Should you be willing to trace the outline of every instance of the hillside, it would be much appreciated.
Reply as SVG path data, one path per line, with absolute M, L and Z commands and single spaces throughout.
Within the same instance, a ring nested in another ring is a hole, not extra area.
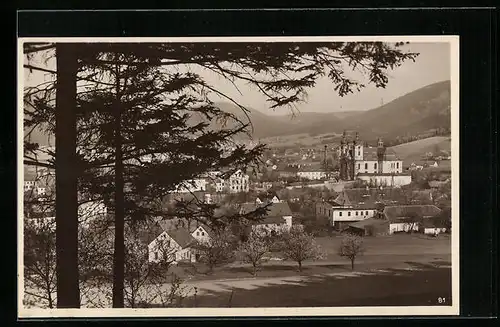
M 254 136 L 258 138 L 296 134 L 310 134 L 341 133 L 344 129 L 360 131 L 364 140 L 372 140 L 380 136 L 388 139 L 400 136 L 421 134 L 437 128 L 450 128 L 451 123 L 450 108 L 450 81 L 444 81 L 426 86 L 402 96 L 386 104 L 371 110 L 346 112 L 330 113 L 300 112 L 293 117 L 289 115 L 277 116 L 270 116 L 258 110 L 250 109 L 250 116 L 255 128 Z M 226 103 L 220 103 L 221 108 L 231 112 L 242 111 L 234 105 Z
M 388 148 L 395 152 L 403 161 L 403 165 L 406 166 L 410 165 L 412 162 L 419 163 L 423 162 L 422 157 L 424 155 L 428 152 L 434 153 L 443 150 L 451 153 L 451 138 L 449 137 L 435 136 L 437 137 L 432 137 L 401 144 Z
M 346 129 L 353 129 L 361 131 L 366 137 L 381 136 L 389 138 L 411 134 L 419 133 L 439 127 L 450 128 L 451 123 L 450 108 L 450 81 L 445 81 L 426 86 L 396 99 L 384 105 L 347 119 L 346 124 Z
M 283 115 L 267 115 L 263 112 L 252 108 L 247 108 L 248 112 L 245 114 L 242 109 L 232 103 L 217 103 L 218 107 L 223 110 L 234 114 L 246 124 L 250 120 L 254 129 L 253 137 L 260 138 L 306 133 L 309 133 L 315 130 L 315 126 L 319 123 L 328 125 L 329 132 L 332 129 L 342 129 L 344 117 L 352 117 L 360 113 L 359 111 L 348 112 L 330 113 L 302 112 L 297 112 L 293 116 L 291 112 Z M 284 111 L 289 109 L 283 108 Z
M 300 134 L 309 134 L 314 135 L 335 133 L 340 134 L 344 129 L 351 130 L 358 130 L 365 141 L 372 141 L 381 136 L 389 140 L 399 136 L 424 134 L 428 131 L 439 128 L 450 128 L 451 123 L 450 108 L 450 81 L 445 81 L 426 86 L 402 96 L 382 106 L 366 111 L 352 111 L 325 113 L 307 112 L 298 112 L 293 117 L 289 114 L 277 115 L 269 115 L 264 112 L 248 107 L 248 116 L 238 107 L 232 103 L 222 102 L 216 104 L 224 111 L 233 113 L 245 123 L 251 122 L 253 126 L 253 136 L 258 139 L 262 138 Z M 221 122 L 211 121 L 211 127 L 215 129 L 222 127 Z M 37 135 L 36 139 L 45 145 L 48 140 L 42 135 Z M 196 123 L 199 118 L 193 117 L 190 123 Z

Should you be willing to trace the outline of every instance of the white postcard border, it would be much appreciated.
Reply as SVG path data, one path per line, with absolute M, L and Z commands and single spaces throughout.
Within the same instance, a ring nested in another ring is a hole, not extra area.
M 120 37 L 116 38 L 102 37 L 68 37 L 58 38 L 50 37 L 18 38 L 18 84 L 17 137 L 18 145 L 17 158 L 18 170 L 17 174 L 18 186 L 18 231 L 17 235 L 18 247 L 18 318 L 98 317 L 236 317 L 253 316 L 257 317 L 294 316 L 440 316 L 459 315 L 460 294 L 459 271 L 459 137 L 459 36 L 450 35 L 420 36 L 394 35 L 392 36 L 339 36 L 273 37 L 164 37 L 160 38 L 136 37 Z M 22 46 L 24 42 L 130 42 L 177 42 L 319 42 L 356 42 L 367 41 L 398 42 L 403 41 L 429 43 L 450 43 L 450 60 L 451 102 L 452 202 L 452 232 L 451 236 L 452 272 L 452 306 L 367 307 L 308 307 L 286 308 L 188 308 L 134 309 L 90 309 L 86 308 L 76 309 L 28 309 L 23 306 L 24 289 L 23 262 L 23 197 L 24 170 L 23 161 L 23 95 L 24 73 L 23 64 L 24 58 Z

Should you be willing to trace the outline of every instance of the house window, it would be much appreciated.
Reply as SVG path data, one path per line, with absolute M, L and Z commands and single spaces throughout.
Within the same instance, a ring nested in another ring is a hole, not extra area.
M 158 260 L 158 252 L 155 252 L 154 255 L 155 260 Z
M 368 211 L 366 211 L 365 214 L 368 215 Z
M 369 169 L 368 168 L 368 163 L 365 163 L 365 170 Z
M 342 216 L 342 212 L 339 212 L 339 216 L 341 217 Z
M 203 236 L 205 236 L 205 232 L 202 231 L 201 234 Z
M 398 163 L 397 161 L 396 166 L 399 170 L 399 162 Z
M 360 170 L 360 163 L 358 163 L 358 170 Z
M 351 212 L 349 210 L 348 212 L 348 216 L 351 216 Z
M 356 210 L 355 215 L 358 216 L 358 212 Z
M 376 171 L 377 167 L 377 163 L 374 163 L 374 168 Z
M 200 232 L 198 230 L 196 233 L 197 236 L 200 236 Z

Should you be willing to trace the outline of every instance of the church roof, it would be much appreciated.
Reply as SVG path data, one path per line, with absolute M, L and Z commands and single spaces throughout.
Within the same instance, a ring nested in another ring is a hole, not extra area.
M 366 161 L 376 161 L 378 160 L 377 151 L 377 147 L 364 147 L 363 150 L 363 159 Z M 386 161 L 394 161 L 401 160 L 393 149 L 389 148 L 385 148 L 385 152 L 384 159 Z

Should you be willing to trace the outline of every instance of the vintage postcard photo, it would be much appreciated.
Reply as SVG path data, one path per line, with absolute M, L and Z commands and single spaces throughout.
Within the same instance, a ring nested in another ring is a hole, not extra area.
M 18 198 L 18 317 L 73 317 L 330 316 L 358 316 L 459 315 L 459 228 L 458 178 L 459 170 L 458 36 L 379 36 L 373 37 L 117 38 L 22 38 L 18 39 Z

